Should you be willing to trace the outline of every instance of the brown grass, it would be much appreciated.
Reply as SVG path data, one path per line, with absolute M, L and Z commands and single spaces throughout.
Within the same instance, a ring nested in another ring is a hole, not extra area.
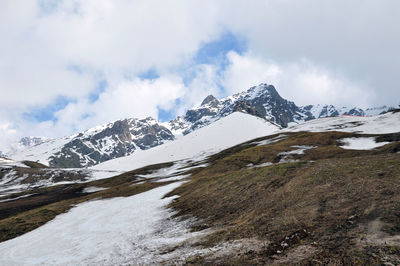
M 22 163 L 31 168 L 47 168 L 49 167 L 45 165 L 37 162 L 31 161 L 23 161 Z
M 377 260 L 367 247 L 355 247 L 355 240 L 363 233 L 360 226 L 378 217 L 386 222 L 385 232 L 391 235 L 400 234 L 400 173 L 400 154 L 395 153 L 400 143 L 393 143 L 375 150 L 365 151 L 344 150 L 338 147 L 338 139 L 356 135 L 348 133 L 328 132 L 330 133 L 303 133 L 291 134 L 287 139 L 265 146 L 241 145 L 225 151 L 214 157 L 213 165 L 193 176 L 192 180 L 176 189 L 169 195 L 176 194 L 181 196 L 170 205 L 178 211 L 178 216 L 189 215 L 197 217 L 200 222 L 194 226 L 194 230 L 210 227 L 219 228 L 202 244 L 210 246 L 229 240 L 253 237 L 272 242 L 264 251 L 250 256 L 244 254 L 225 260 L 227 264 L 240 262 L 244 258 L 257 264 L 273 263 L 273 257 L 286 252 L 299 245 L 314 245 L 318 251 L 305 261 L 310 264 L 313 260 L 323 263 L 343 264 L 384 262 L 378 255 Z M 245 167 L 250 163 L 257 164 L 272 161 L 280 152 L 289 150 L 292 145 L 313 145 L 318 147 L 298 156 L 299 162 L 273 165 L 268 167 L 252 168 Z M 297 234 L 290 246 L 283 249 L 280 243 L 297 232 L 308 232 L 304 234 Z

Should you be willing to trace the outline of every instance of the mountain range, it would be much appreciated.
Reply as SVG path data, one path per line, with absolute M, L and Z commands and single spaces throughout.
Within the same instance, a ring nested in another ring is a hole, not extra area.
M 33 160 L 56 168 L 78 168 L 92 166 L 108 160 L 129 155 L 135 152 L 151 148 L 180 137 L 212 123 L 237 111 L 247 113 L 264 119 L 282 128 L 301 123 L 312 119 L 344 115 L 361 116 L 371 116 L 386 112 L 391 108 L 386 106 L 366 109 L 356 108 L 338 107 L 331 105 L 316 105 L 298 106 L 294 103 L 281 97 L 273 85 L 262 83 L 247 90 L 222 99 L 218 99 L 212 95 L 207 96 L 198 107 L 188 110 L 184 116 L 180 116 L 168 122 L 160 122 L 150 117 L 143 119 L 132 118 L 119 120 L 92 128 L 78 134 L 58 139 L 49 139 L 34 137 L 25 137 L 9 151 L 4 153 L 9 157 L 18 160 Z
M 193 121 L 213 121 L 218 114 L 221 118 L 205 126 L 189 123 L 184 116 L 179 118 L 184 125 L 174 131 L 169 123 L 159 123 L 153 119 L 125 119 L 129 129 L 125 135 L 136 148 L 130 155 L 112 159 L 83 169 L 69 169 L 49 168 L 29 160 L 15 161 L 0 156 L 0 265 L 43 264 L 87 264 L 106 265 L 125 264 L 266 265 L 354 265 L 400 265 L 399 241 L 400 158 L 400 109 L 392 110 L 380 115 L 363 117 L 351 115 L 314 119 L 301 123 L 289 122 L 287 128 L 251 114 L 257 107 L 240 102 L 232 109 L 233 113 L 223 116 L 224 99 L 218 100 L 210 96 L 192 114 L 213 104 L 216 112 Z M 119 123 L 113 122 L 70 137 L 45 141 L 30 148 L 31 160 L 40 151 L 44 158 L 79 138 L 98 145 L 105 142 L 111 130 L 118 130 Z M 171 133 L 175 140 L 165 140 L 165 144 L 157 145 L 157 141 L 163 137 L 163 127 Z M 143 150 L 139 147 L 149 139 L 157 146 Z M 147 133 L 161 138 L 145 138 Z M 123 139 L 124 135 L 118 132 L 118 140 Z M 147 128 L 140 134 L 137 130 Z

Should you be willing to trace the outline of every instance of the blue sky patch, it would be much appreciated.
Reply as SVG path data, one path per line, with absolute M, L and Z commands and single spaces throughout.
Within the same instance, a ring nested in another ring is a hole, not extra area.
M 98 99 L 100 94 L 105 91 L 105 90 L 108 86 L 108 84 L 107 80 L 100 80 L 102 81 L 98 82 L 97 87 L 89 94 L 88 98 L 90 103 L 96 102 Z
M 245 39 L 228 31 L 224 31 L 219 38 L 211 42 L 205 43 L 198 51 L 195 57 L 196 64 L 217 64 L 222 62 L 226 60 L 226 54 L 230 51 L 234 51 L 241 54 L 247 50 L 247 45 Z
M 67 70 L 74 72 L 80 75 L 82 75 L 84 72 L 83 68 L 81 66 L 73 64 L 71 64 L 67 66 Z
M 150 69 L 138 75 L 139 78 L 142 79 L 148 79 L 150 80 L 159 78 L 160 76 L 155 69 L 151 68 L 153 69 Z
M 90 117 L 92 115 L 90 115 L 86 113 L 82 115 L 81 118 L 83 120 L 84 120 Z
M 162 109 L 158 107 L 158 120 L 161 122 L 165 122 L 175 118 L 175 113 L 173 109 L 167 110 Z
M 158 113 L 158 119 L 160 122 L 164 122 L 169 121 L 176 118 L 176 107 L 178 107 L 181 103 L 181 99 L 179 98 L 175 100 L 175 103 L 173 108 L 167 110 L 159 107 L 157 107 Z
M 55 117 L 55 113 L 60 110 L 64 109 L 69 103 L 74 102 L 74 100 L 70 98 L 63 96 L 58 96 L 55 101 L 43 107 L 38 108 L 34 108 L 29 112 L 27 112 L 23 114 L 23 118 L 26 120 L 32 121 L 33 120 L 38 122 L 51 121 L 56 122 L 57 118 Z
M 247 43 L 244 37 L 238 35 L 234 35 L 231 31 L 226 31 L 221 34 L 219 38 L 213 41 L 203 44 L 198 51 L 194 57 L 192 66 L 203 64 L 213 65 L 217 67 L 217 75 L 221 74 L 226 68 L 229 64 L 229 61 L 227 57 L 227 52 L 233 51 L 241 55 L 247 50 Z M 183 74 L 183 81 L 186 87 L 196 76 L 195 70 L 191 70 L 188 66 Z M 219 86 L 222 91 L 223 91 L 223 88 Z
M 42 15 L 49 14 L 51 14 L 57 11 L 59 5 L 61 1 L 62 0 L 38 0 L 38 6 L 40 7 L 40 11 Z

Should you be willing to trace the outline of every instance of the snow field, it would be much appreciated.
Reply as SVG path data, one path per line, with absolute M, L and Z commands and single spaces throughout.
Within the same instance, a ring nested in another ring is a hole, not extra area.
M 346 116 L 323 118 L 311 120 L 304 123 L 286 128 L 281 132 L 292 132 L 307 131 L 314 132 L 333 131 L 352 132 L 356 132 L 366 134 L 384 134 L 391 133 L 400 132 L 400 112 L 394 113 L 389 112 L 385 114 L 377 116 L 371 117 L 358 117 Z
M 167 255 L 160 255 L 163 250 L 172 245 L 177 245 L 200 233 L 189 233 L 187 223 L 177 221 L 171 218 L 173 213 L 165 208 L 175 197 L 163 198 L 164 195 L 183 183 L 177 182 L 129 197 L 92 201 L 78 205 L 66 213 L 58 216 L 53 220 L 35 230 L 13 239 L 0 243 L 0 265 L 108 265 L 135 264 L 139 265 L 150 264 L 167 259 Z

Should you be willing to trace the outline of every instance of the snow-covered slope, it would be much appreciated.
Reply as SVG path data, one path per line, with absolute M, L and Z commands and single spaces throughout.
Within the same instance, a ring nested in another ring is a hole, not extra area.
M 27 149 L 41 144 L 51 140 L 45 137 L 38 137 L 28 136 L 30 137 L 25 137 L 21 138 L 19 142 L 13 143 L 10 146 L 8 153 L 17 153 L 20 151 L 26 150 Z
M 168 259 L 168 254 L 159 254 L 166 248 L 180 245 L 189 238 L 196 235 L 185 228 L 185 223 L 178 223 L 171 218 L 173 213 L 163 207 L 170 203 L 174 197 L 164 198 L 162 197 L 174 188 L 178 187 L 181 183 L 175 183 L 155 189 L 134 196 L 92 201 L 80 204 L 67 213 L 57 216 L 54 220 L 35 230 L 16 238 L 0 243 L 0 265 L 133 265 L 149 265 Z
M 345 116 L 322 118 L 313 120 L 297 125 L 289 127 L 283 130 L 284 131 L 296 132 L 303 131 L 319 132 L 328 131 L 357 132 L 367 134 L 380 134 L 400 132 L 400 112 L 389 112 L 378 116 L 368 117 Z
M 20 160 L 20 161 L 24 160 L 37 161 L 46 165 L 49 165 L 49 157 L 59 152 L 63 146 L 73 139 L 75 135 L 73 136 L 60 138 L 58 139 L 53 139 L 45 142 L 38 145 L 27 147 L 24 148 L 20 147 L 17 149 L 6 152 L 7 155 L 15 160 Z
M 271 134 L 279 130 L 279 127 L 263 119 L 240 112 L 236 112 L 215 122 L 207 126 L 201 128 L 174 141 L 169 142 L 151 149 L 137 152 L 129 156 L 114 159 L 97 165 L 89 169 L 96 170 L 95 174 L 97 178 L 103 178 L 117 174 L 113 171 L 124 172 L 148 165 L 165 162 L 181 160 L 191 158 L 195 160 L 200 160 L 211 154 L 243 142 L 259 137 Z

